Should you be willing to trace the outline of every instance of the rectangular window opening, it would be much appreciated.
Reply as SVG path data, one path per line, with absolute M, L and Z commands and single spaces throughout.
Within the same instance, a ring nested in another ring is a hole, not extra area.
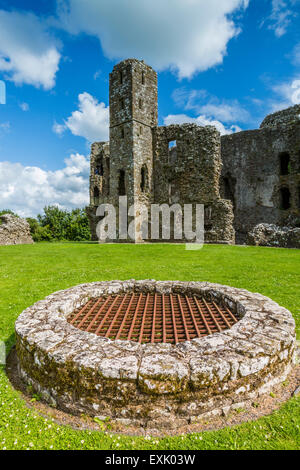
M 175 149 L 176 149 L 177 145 L 177 141 L 176 140 L 172 140 L 168 142 L 168 162 L 170 162 L 172 154 L 173 154 Z

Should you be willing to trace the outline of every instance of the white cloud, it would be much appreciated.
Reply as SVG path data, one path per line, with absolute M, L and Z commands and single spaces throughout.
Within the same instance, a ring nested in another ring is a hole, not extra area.
M 185 114 L 179 114 L 175 115 L 169 115 L 164 118 L 164 125 L 177 124 L 192 123 L 196 124 L 200 126 L 215 126 L 221 135 L 230 134 L 241 131 L 240 127 L 236 125 L 232 125 L 229 127 L 225 127 L 224 124 L 219 121 L 211 119 L 204 115 L 200 115 L 197 117 L 191 117 Z
M 55 77 L 59 67 L 59 63 L 61 56 L 58 50 L 58 43 L 48 32 L 45 23 L 32 13 L 22 13 L 14 11 L 8 11 L 0 10 L 0 71 L 5 72 L 5 78 L 12 81 L 17 85 L 28 84 L 38 87 L 42 87 L 47 90 L 53 88 L 55 84 Z
M 19 105 L 22 110 L 22 111 L 26 112 L 29 111 L 29 107 L 28 103 L 24 102 L 23 103 L 19 103 L 21 104 Z
M 38 167 L 23 166 L 21 163 L 0 162 L 0 208 L 13 210 L 23 217 L 35 216 L 43 210 L 44 206 L 49 205 L 56 205 L 60 207 L 69 209 L 86 206 L 89 201 L 89 176 L 90 166 L 88 158 L 79 154 L 73 154 L 65 160 L 65 168 L 55 171 L 46 171 Z
M 241 106 L 237 100 L 220 100 L 216 97 L 210 94 L 205 90 L 188 90 L 185 88 L 179 88 L 174 91 L 172 96 L 177 106 L 182 107 L 186 110 L 192 110 L 199 114 L 207 116 L 208 118 L 222 121 L 226 123 L 245 122 L 249 122 L 250 118 L 249 112 L 241 107 Z
M 192 111 L 198 115 L 195 118 L 185 113 L 173 114 L 164 118 L 165 125 L 173 124 L 194 123 L 203 126 L 215 126 L 219 131 L 223 135 L 241 131 L 241 129 L 235 122 L 245 122 L 249 121 L 250 117 L 249 113 L 241 107 L 237 100 L 231 101 L 220 100 L 216 97 L 210 94 L 205 90 L 189 90 L 183 87 L 175 90 L 172 96 L 176 105 L 186 111 Z
M 222 62 L 227 50 L 227 44 L 231 39 L 239 34 L 240 30 L 232 18 L 233 14 L 248 6 L 249 0 L 172 0 L 172 2 L 159 0 L 132 0 L 128 1 L 120 0 L 84 0 L 59 0 L 58 12 L 61 26 L 73 34 L 85 33 L 98 37 L 105 55 L 111 59 L 120 59 L 131 57 L 143 59 L 158 70 L 171 69 L 177 72 L 180 78 L 190 77 L 197 72 L 206 70 Z
M 297 15 L 296 11 L 293 9 L 296 4 L 299 3 L 299 0 L 272 0 L 272 8 L 270 16 L 265 20 L 264 20 L 262 24 L 267 23 L 268 25 L 268 29 L 273 30 L 277 37 L 281 37 L 285 35 L 291 22 Z
M 88 93 L 84 92 L 78 96 L 79 104 L 79 110 L 72 112 L 71 116 L 66 119 L 63 124 L 54 123 L 53 127 L 53 131 L 59 135 L 62 135 L 65 130 L 70 130 L 74 135 L 86 138 L 89 142 L 100 141 L 104 141 L 108 140 L 109 120 L 109 107 L 106 107 L 104 103 L 100 102 Z

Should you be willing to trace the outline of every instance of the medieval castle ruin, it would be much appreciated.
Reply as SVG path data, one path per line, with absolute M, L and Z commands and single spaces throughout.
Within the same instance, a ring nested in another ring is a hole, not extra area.
M 142 61 L 127 59 L 115 66 L 110 76 L 110 142 L 97 142 L 92 145 L 90 185 L 90 205 L 87 209 L 93 238 L 96 240 L 97 208 L 100 204 L 110 203 L 117 207 L 119 196 L 127 196 L 129 205 L 135 204 L 137 210 L 142 204 L 148 207 L 152 204 L 205 204 L 205 242 L 224 243 L 244 242 L 252 228 L 262 223 L 298 227 L 300 219 L 300 105 L 267 116 L 258 130 L 245 131 L 223 136 L 212 126 L 201 127 L 195 124 L 158 126 L 157 73 Z

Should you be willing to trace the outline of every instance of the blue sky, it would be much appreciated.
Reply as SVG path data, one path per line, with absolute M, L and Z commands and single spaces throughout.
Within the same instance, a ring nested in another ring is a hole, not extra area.
M 300 102 L 300 0 L 151 0 L 43 0 L 37 1 L 0 0 L 0 79 L 6 83 L 6 104 L 0 104 L 0 207 L 13 209 L 23 216 L 36 215 L 47 204 L 56 204 L 66 208 L 83 207 L 88 203 L 89 149 L 91 141 L 108 139 L 108 75 L 115 63 L 130 56 L 143 59 L 158 71 L 159 95 L 159 124 L 195 122 L 200 125 L 215 124 L 222 134 L 258 127 L 265 115 Z

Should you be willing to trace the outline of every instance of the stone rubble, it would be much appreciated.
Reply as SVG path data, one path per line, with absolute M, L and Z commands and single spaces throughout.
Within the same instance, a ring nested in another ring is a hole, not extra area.
M 255 226 L 253 230 L 248 233 L 247 242 L 248 245 L 263 246 L 275 247 L 292 248 L 296 248 L 300 249 L 300 228 L 284 227 L 280 227 L 273 224 L 268 224 L 262 223 Z

